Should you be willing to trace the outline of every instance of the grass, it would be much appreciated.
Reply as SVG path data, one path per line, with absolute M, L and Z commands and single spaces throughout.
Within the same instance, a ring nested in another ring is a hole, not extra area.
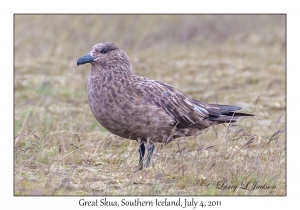
M 285 94 L 285 16 L 265 15 L 226 15 L 220 16 L 208 15 L 22 15 L 15 15 L 15 60 L 14 179 L 14 195 L 286 195 L 286 151 L 285 120 L 286 113 Z M 255 118 L 244 118 L 234 125 L 220 125 L 208 128 L 199 136 L 179 139 L 164 146 L 157 144 L 150 167 L 134 174 L 138 161 L 138 146 L 136 142 L 123 139 L 108 132 L 95 120 L 88 106 L 86 88 L 89 65 L 77 68 L 76 59 L 87 53 L 93 45 L 102 41 L 111 41 L 122 48 L 130 58 L 135 73 L 167 83 L 196 99 L 210 103 L 232 104 L 243 107 L 243 111 L 256 114 Z M 275 187 L 274 189 L 251 189 L 256 182 L 260 185 Z M 241 185 L 249 183 L 247 189 L 242 189 Z M 234 191 L 232 186 L 238 186 Z

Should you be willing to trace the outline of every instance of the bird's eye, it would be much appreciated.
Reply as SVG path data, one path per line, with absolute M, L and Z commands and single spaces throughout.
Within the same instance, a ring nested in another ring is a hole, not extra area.
M 107 53 L 109 51 L 106 49 L 102 49 L 101 52 L 103 54 Z

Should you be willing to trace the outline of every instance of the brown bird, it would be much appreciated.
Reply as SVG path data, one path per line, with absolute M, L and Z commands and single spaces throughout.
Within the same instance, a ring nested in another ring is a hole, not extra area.
M 167 143 L 178 137 L 192 136 L 200 134 L 200 131 L 212 125 L 223 123 L 235 122 L 240 116 L 254 116 L 254 115 L 242 113 L 235 113 L 242 108 L 229 105 L 208 104 L 201 102 L 183 94 L 174 88 L 161 82 L 136 75 L 132 71 L 132 67 L 129 58 L 123 50 L 110 42 L 103 42 L 93 46 L 90 52 L 77 60 L 77 66 L 88 63 L 91 63 L 91 69 L 88 79 L 88 96 L 90 108 L 94 116 L 101 125 L 113 134 L 129 139 L 138 141 L 140 157 L 139 162 L 139 170 L 143 169 L 143 161 L 145 153 L 145 147 L 144 143 L 147 143 L 147 148 L 148 152 L 145 167 L 149 165 L 154 148 L 154 143 L 158 142 Z

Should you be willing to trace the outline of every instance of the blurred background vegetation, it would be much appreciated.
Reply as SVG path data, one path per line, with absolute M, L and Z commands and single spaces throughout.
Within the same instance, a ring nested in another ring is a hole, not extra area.
M 268 194 L 285 195 L 285 132 L 286 50 L 286 15 L 15 15 L 14 19 L 15 115 L 14 123 L 15 139 L 15 194 L 148 194 L 158 195 L 163 194 L 231 194 Z M 89 65 L 77 67 L 76 62 L 79 57 L 88 53 L 92 46 L 102 41 L 111 41 L 125 51 L 131 60 L 134 72 L 139 75 L 162 81 L 195 98 L 204 102 L 236 105 L 243 107 L 246 112 L 255 113 L 255 118 L 242 120 L 237 127 L 231 129 L 221 126 L 209 129 L 200 137 L 186 139 L 184 150 L 179 149 L 175 142 L 155 152 L 154 162 L 150 173 L 140 175 L 132 174 L 136 165 L 138 156 L 136 143 L 108 134 L 105 130 L 93 117 L 88 105 L 86 87 Z M 206 189 L 203 177 L 207 180 L 227 180 L 232 183 L 244 180 L 262 180 L 269 183 L 277 183 L 277 189 L 272 191 L 238 191 L 234 192 Z M 201 148 L 209 148 L 214 145 L 207 158 L 202 157 L 195 162 L 195 153 L 203 155 Z M 224 154 L 233 154 L 224 165 Z

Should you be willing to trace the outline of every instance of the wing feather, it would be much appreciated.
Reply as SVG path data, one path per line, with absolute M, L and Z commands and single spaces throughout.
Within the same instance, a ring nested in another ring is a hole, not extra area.
M 209 113 L 202 104 L 195 104 L 194 102 L 195 100 L 183 94 L 174 88 L 170 86 L 160 82 L 144 78 L 136 82 L 137 86 L 135 89 L 140 98 L 145 102 L 153 104 L 162 109 L 171 116 L 174 120 L 177 128 L 187 128 L 193 125 L 201 123 L 204 119 L 209 117 Z

